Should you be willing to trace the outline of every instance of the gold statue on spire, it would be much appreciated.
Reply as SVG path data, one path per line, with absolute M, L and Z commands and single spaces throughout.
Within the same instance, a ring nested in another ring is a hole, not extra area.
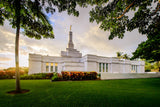
M 72 24 L 71 26 L 70 24 L 70 32 L 71 30 Z

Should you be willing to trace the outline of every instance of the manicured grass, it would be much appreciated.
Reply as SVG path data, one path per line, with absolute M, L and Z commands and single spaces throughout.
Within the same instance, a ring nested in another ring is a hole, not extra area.
M 102 107 L 100 106 L 107 107 L 159 107 L 160 105 L 160 78 L 153 78 L 151 79 L 140 79 L 120 80 L 116 80 L 94 81 L 68 81 L 54 82 L 50 82 L 50 80 L 21 80 L 21 87 L 24 89 L 28 89 L 31 91 L 29 92 L 24 94 L 14 95 L 10 95 L 5 92 L 9 91 L 14 90 L 15 86 L 15 80 L 0 80 L 0 107 L 11 107 L 9 106 L 16 107 L 32 107 L 30 106 L 37 107 L 49 107 L 47 106 L 54 107 L 78 107 L 76 106 L 83 107 Z

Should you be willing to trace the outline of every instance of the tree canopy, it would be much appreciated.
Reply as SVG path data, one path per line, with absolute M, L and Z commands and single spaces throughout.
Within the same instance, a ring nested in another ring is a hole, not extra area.
M 138 47 L 134 53 L 133 51 L 133 57 L 131 59 L 139 58 L 149 60 L 154 62 L 155 61 L 160 61 L 160 31 L 158 31 L 158 33 L 152 36 L 149 35 L 148 41 L 147 39 L 146 41 L 139 44 Z
M 144 34 L 148 37 L 147 41 L 141 43 L 133 54 L 134 55 L 131 59 L 140 58 L 144 58 L 148 60 L 156 61 L 160 61 L 160 38 L 160 11 L 160 0 L 111 0 L 113 1 L 105 0 L 100 0 L 96 5 L 90 12 L 90 22 L 94 22 L 95 20 L 99 25 L 100 23 L 100 28 L 104 30 L 104 31 L 109 30 L 110 32 L 109 39 L 113 39 L 114 37 L 123 38 L 126 31 L 131 31 L 137 28 L 140 34 Z M 134 13 L 133 17 L 128 14 L 126 14 L 130 12 Z M 95 0 L 90 0 L 93 1 L 97 1 Z
M 38 0 L 33 1 L 29 0 L 2 0 L 2 2 L 0 4 L 0 24 L 3 25 L 5 19 L 7 19 L 9 21 L 13 28 L 17 28 L 18 23 L 21 29 L 22 28 L 24 30 L 24 34 L 29 37 L 33 38 L 33 37 L 37 39 L 41 39 L 42 35 L 45 38 L 51 37 L 49 38 L 54 38 L 53 29 L 51 25 L 50 25 L 48 20 L 46 16 L 42 11 L 42 4 L 41 6 Z M 52 11 L 51 9 L 50 11 Z
M 114 37 L 123 38 L 126 31 L 131 31 L 135 29 L 138 29 L 139 33 L 148 35 L 152 32 L 154 32 L 154 27 L 158 27 L 156 25 L 157 22 L 159 22 L 160 6 L 160 0 L 159 1 L 157 0 L 111 0 L 113 1 L 105 0 L 99 0 L 102 2 L 97 2 L 97 4 L 90 12 L 90 22 L 94 22 L 95 21 L 100 24 L 100 28 L 104 30 L 104 31 L 109 30 L 110 30 L 110 34 L 109 39 L 113 39 Z M 132 17 L 128 17 L 130 16 L 126 13 L 133 12 L 134 12 L 134 16 Z M 153 5 L 154 4 L 157 6 L 153 7 Z

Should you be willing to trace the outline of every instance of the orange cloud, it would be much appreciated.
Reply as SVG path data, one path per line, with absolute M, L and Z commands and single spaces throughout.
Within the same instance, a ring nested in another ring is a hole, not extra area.
M 12 59 L 13 58 L 4 57 L 0 56 L 0 61 L 11 61 Z

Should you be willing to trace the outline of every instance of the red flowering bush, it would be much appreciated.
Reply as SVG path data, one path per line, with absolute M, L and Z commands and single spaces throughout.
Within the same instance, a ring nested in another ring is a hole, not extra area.
M 62 74 L 62 79 L 65 80 L 69 80 L 70 78 L 70 72 L 61 72 Z
M 70 79 L 73 80 L 82 80 L 83 76 L 83 72 L 70 72 Z
M 50 79 L 53 75 L 53 73 L 46 73 L 46 75 L 45 79 Z
M 97 79 L 97 73 L 95 72 L 75 72 L 73 71 L 69 72 L 63 71 L 62 74 L 62 79 L 65 80 L 90 80 Z

